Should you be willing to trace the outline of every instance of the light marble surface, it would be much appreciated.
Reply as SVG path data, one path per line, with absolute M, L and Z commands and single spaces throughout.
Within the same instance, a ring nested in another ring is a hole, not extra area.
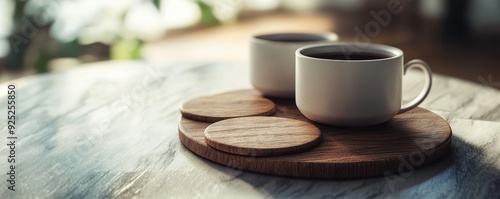
M 441 161 L 416 170 L 410 170 L 403 176 L 396 176 L 350 180 L 316 180 L 281 177 L 236 170 L 200 158 L 181 145 L 177 133 L 177 125 L 180 115 L 178 109 L 183 101 L 197 96 L 250 87 L 247 76 L 247 68 L 241 63 L 212 64 L 200 63 L 155 64 L 140 62 L 106 62 L 90 65 L 68 72 L 34 76 L 13 81 L 17 88 L 17 129 L 18 133 L 17 190 L 13 192 L 6 189 L 8 149 L 5 144 L 0 145 L 0 185 L 0 198 L 234 198 L 477 198 L 500 198 L 500 92 L 492 88 L 440 75 L 434 75 L 434 85 L 429 97 L 421 106 L 437 113 L 449 122 L 453 131 L 452 149 L 449 155 Z M 0 111 L 3 115 L 0 125 L 2 143 L 7 143 L 6 96 L 7 84 L 0 84 Z M 417 72 L 410 72 L 405 79 L 405 94 L 409 100 L 420 88 L 418 83 L 421 78 Z

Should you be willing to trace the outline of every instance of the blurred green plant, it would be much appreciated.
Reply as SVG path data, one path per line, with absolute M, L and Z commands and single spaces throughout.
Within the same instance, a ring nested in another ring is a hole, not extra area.
M 196 2 L 200 9 L 201 13 L 200 24 L 208 26 L 211 26 L 220 24 L 221 22 L 215 15 L 213 6 L 210 5 L 201 0 L 197 0 Z
M 121 39 L 120 41 L 116 42 L 111 46 L 110 51 L 110 59 L 116 60 L 131 59 L 142 59 L 141 50 L 144 43 L 144 42 L 138 39 Z
M 53 56 L 47 52 L 45 51 L 40 51 L 37 58 L 35 63 L 34 66 L 38 74 L 39 73 L 43 73 L 48 72 L 48 67 L 47 67 L 49 62 L 53 59 Z
M 157 9 L 160 9 L 161 1 L 162 0 L 152 0 L 153 3 Z
M 141 52 L 142 48 L 145 42 L 137 38 L 122 38 L 112 44 L 110 48 L 110 59 L 114 60 L 141 59 L 143 58 Z M 153 5 L 159 10 L 161 5 L 161 0 L 152 0 Z
M 68 42 L 58 41 L 51 37 L 47 38 L 48 30 L 52 28 L 53 20 L 42 27 L 35 27 L 34 33 L 28 37 L 24 35 L 26 31 L 26 21 L 31 23 L 34 17 L 25 12 L 28 1 L 14 1 L 13 10 L 14 8 L 13 17 L 14 26 L 9 38 L 9 42 L 13 43 L 13 39 L 23 35 L 21 42 L 17 41 L 15 51 L 12 47 L 5 60 L 5 65 L 8 70 L 19 70 L 23 69 L 27 62 L 27 51 L 36 53 L 30 53 L 34 69 L 39 73 L 48 72 L 48 63 L 53 59 L 59 57 L 72 57 L 77 58 L 81 55 L 83 46 L 77 39 Z M 109 45 L 109 59 L 142 59 L 141 50 L 145 41 L 126 35 L 128 36 L 119 36 L 116 41 Z M 155 8 L 159 10 L 161 5 L 161 0 L 150 0 Z M 43 4 L 38 4 L 41 6 L 37 9 L 41 10 L 45 9 Z M 46 4 L 58 2 L 46 2 Z M 128 10 L 125 10 L 124 16 Z M 123 24 L 123 16 L 121 21 Z M 33 42 L 35 40 L 40 42 Z
M 30 1 L 14 1 L 14 12 L 13 16 L 14 28 L 9 39 L 11 39 L 15 36 L 23 35 L 23 43 L 17 42 L 15 53 L 12 48 L 6 60 L 6 66 L 10 66 L 13 69 L 22 69 L 26 62 L 28 56 L 36 71 L 40 73 L 47 72 L 49 63 L 53 58 L 64 57 L 82 58 L 80 56 L 84 54 L 103 56 L 104 59 L 142 59 L 141 51 L 145 43 L 146 38 L 137 34 L 129 29 L 125 29 L 127 16 L 131 16 L 132 10 L 136 5 L 132 4 L 125 6 L 125 10 L 119 10 L 115 13 L 111 12 L 102 15 L 108 17 L 106 22 L 114 27 L 120 27 L 107 32 L 104 30 L 106 36 L 102 38 L 98 38 L 101 34 L 97 34 L 96 39 L 80 40 L 86 27 L 94 25 L 92 19 L 80 21 L 81 24 L 76 24 L 71 21 L 64 21 L 65 18 L 57 15 L 58 9 L 48 9 L 53 5 L 61 7 L 61 2 L 54 0 L 38 3 L 33 3 Z M 214 26 L 224 23 L 215 14 L 216 9 L 219 2 L 213 2 L 201 0 L 192 0 L 192 5 L 198 7 L 200 16 L 198 24 L 204 26 Z M 25 36 L 26 28 L 26 23 L 32 23 L 36 16 L 32 16 L 39 14 L 47 9 L 53 15 L 45 20 L 49 21 L 41 26 L 37 26 L 33 34 L 29 36 Z M 150 0 L 151 3 L 159 12 L 157 16 L 161 16 L 160 13 L 161 5 L 163 0 Z M 98 43 L 91 49 L 90 53 L 87 46 Z M 52 33 L 60 33 L 64 36 L 57 36 Z M 30 11 L 26 11 L 26 6 L 30 6 Z M 83 59 L 86 61 L 96 59 Z M 37 7 L 33 12 L 33 6 Z M 67 27 L 68 24 L 75 26 Z M 98 27 L 106 27 L 106 25 Z M 57 30 L 53 29 L 57 26 Z M 97 20 L 104 20 L 100 18 Z M 75 39 L 72 38 L 76 35 Z

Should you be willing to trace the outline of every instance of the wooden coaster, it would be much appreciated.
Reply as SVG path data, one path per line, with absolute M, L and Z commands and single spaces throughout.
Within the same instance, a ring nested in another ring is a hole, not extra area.
M 204 132 L 205 138 L 205 142 L 216 149 L 230 153 L 251 156 L 271 156 L 276 155 L 291 154 L 305 151 L 318 145 L 321 141 L 321 134 L 319 129 L 310 123 L 298 120 L 279 117 L 269 117 L 260 116 L 256 117 L 251 117 L 237 118 L 220 121 L 212 124 L 206 128 Z
M 279 117 L 299 119 L 315 125 L 321 130 L 322 141 L 318 146 L 301 153 L 277 156 L 255 157 L 238 155 L 221 151 L 209 146 L 205 141 L 204 131 L 211 124 L 182 118 L 179 125 L 179 136 L 182 144 L 195 153 L 212 161 L 235 168 L 257 172 L 277 175 L 310 178 L 353 178 L 379 176 L 387 174 L 406 173 L 412 170 L 436 161 L 443 157 L 450 150 L 451 138 L 451 129 L 447 122 L 439 116 L 425 109 L 417 108 L 396 116 L 388 122 L 374 126 L 359 128 L 339 128 L 322 125 L 310 122 L 298 111 L 293 100 L 279 100 L 273 99 L 278 109 L 274 116 Z
M 215 122 L 226 119 L 233 118 L 251 116 L 266 116 L 274 114 L 275 110 L 275 105 L 271 100 L 255 95 L 234 95 L 226 94 L 224 95 L 208 96 L 196 98 L 188 101 L 183 104 L 181 108 L 182 117 L 204 122 Z

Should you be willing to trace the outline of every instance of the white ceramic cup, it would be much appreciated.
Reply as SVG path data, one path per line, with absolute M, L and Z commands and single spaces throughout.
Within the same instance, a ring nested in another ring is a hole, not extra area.
M 308 45 L 326 42 L 336 41 L 338 37 L 333 33 L 281 33 L 279 34 L 266 34 L 253 36 L 251 40 L 250 77 L 251 83 L 254 87 L 266 96 L 282 98 L 295 98 L 295 51 L 299 48 Z
M 416 107 L 425 99 L 429 92 L 432 84 L 431 68 L 422 60 L 413 60 L 404 65 L 403 60 L 403 53 L 400 49 L 386 45 L 368 44 L 361 46 L 353 44 L 331 44 L 329 45 L 317 45 L 302 47 L 296 51 L 296 104 L 301 113 L 311 120 L 328 125 L 339 126 L 366 126 L 378 124 L 388 121 L 397 114 L 410 110 Z M 402 105 L 402 78 L 406 71 L 413 67 L 421 69 L 425 76 L 424 88 L 416 98 L 407 104 Z M 345 56 L 349 56 L 355 53 L 366 53 L 384 55 L 383 59 L 357 60 L 341 60 L 317 58 L 311 56 L 319 53 L 341 53 Z

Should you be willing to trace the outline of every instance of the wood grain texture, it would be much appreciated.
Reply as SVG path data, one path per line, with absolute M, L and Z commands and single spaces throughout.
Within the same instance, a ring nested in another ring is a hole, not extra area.
M 215 122 L 226 119 L 250 116 L 266 116 L 274 114 L 275 110 L 275 105 L 271 100 L 255 95 L 239 95 L 223 94 L 221 95 L 207 96 L 195 98 L 184 103 L 181 108 L 182 116 L 194 120 L 204 122 Z
M 212 124 L 205 129 L 204 133 L 206 143 L 212 147 L 225 152 L 236 154 L 251 156 L 269 156 L 291 154 L 306 151 L 318 145 L 321 141 L 321 132 L 317 127 L 307 122 L 298 120 L 279 117 L 272 117 L 258 116 L 256 117 L 251 117 L 237 118 L 220 121 Z
M 322 132 L 323 141 L 316 147 L 303 153 L 279 156 L 261 157 L 253 157 L 237 155 L 220 151 L 208 146 L 204 138 L 204 130 L 211 124 L 182 118 L 179 125 L 179 136 L 182 143 L 193 152 L 207 159 L 235 168 L 264 173 L 286 176 L 313 178 L 352 178 L 380 176 L 387 172 L 395 173 L 406 172 L 405 165 L 410 164 L 411 168 L 417 168 L 440 159 L 449 151 L 451 142 L 451 128 L 445 120 L 430 111 L 420 108 L 416 108 L 408 112 L 398 115 L 386 123 L 374 126 L 359 128 L 338 128 L 314 123 Z M 297 109 L 293 100 L 273 99 L 278 109 L 274 116 L 287 118 L 291 118 L 309 122 Z

